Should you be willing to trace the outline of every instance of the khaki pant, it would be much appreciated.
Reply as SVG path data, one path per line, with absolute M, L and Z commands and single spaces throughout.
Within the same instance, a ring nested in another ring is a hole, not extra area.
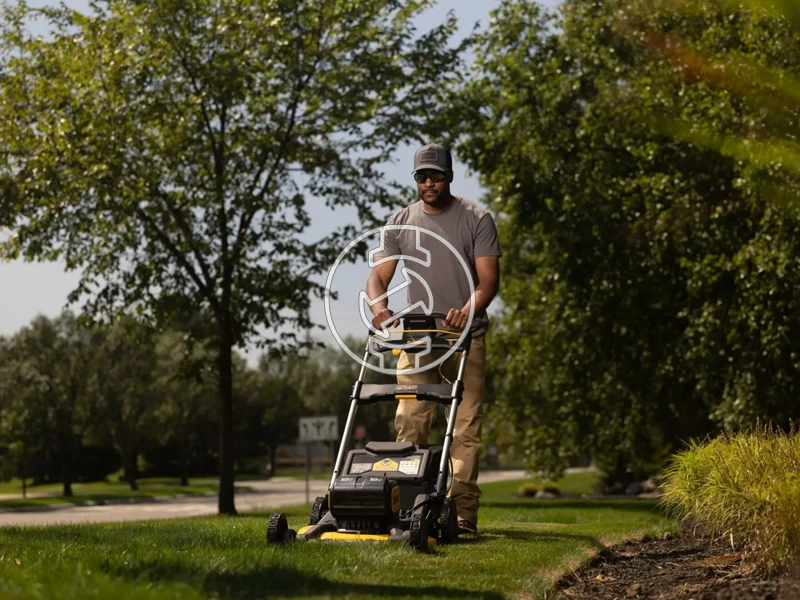
M 485 387 L 485 336 L 480 336 L 472 339 L 465 369 L 463 398 L 458 408 L 451 452 L 453 477 L 450 495 L 456 505 L 458 518 L 477 524 L 481 493 L 477 483 L 482 426 L 482 404 Z M 395 418 L 397 441 L 408 441 L 419 444 L 427 444 L 431 427 L 436 417 L 436 402 L 400 399 Z M 451 382 L 455 381 L 461 354 L 456 352 L 443 363 L 429 370 L 409 375 L 397 375 L 398 384 L 427 384 L 446 383 L 441 377 L 439 371 Z M 398 370 L 414 368 L 415 355 L 402 352 L 398 364 Z M 443 355 L 444 351 L 435 351 L 420 358 L 420 365 L 429 364 Z M 449 419 L 449 406 L 445 412 Z

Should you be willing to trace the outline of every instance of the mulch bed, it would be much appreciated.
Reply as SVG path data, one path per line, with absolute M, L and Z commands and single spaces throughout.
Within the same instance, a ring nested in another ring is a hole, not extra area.
M 561 579 L 557 585 L 560 600 L 574 599 L 585 600 L 627 600 L 633 598 L 667 600 L 800 600 L 800 574 L 788 575 L 778 578 L 767 578 L 754 574 L 742 560 L 741 554 L 733 551 L 728 541 L 720 539 L 713 541 L 707 538 L 692 536 L 690 531 L 678 536 L 640 542 L 626 542 L 604 551 L 582 569 Z

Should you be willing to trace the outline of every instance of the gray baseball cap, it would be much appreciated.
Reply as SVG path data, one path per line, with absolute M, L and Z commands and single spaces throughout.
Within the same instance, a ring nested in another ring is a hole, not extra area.
M 414 158 L 414 172 L 426 169 L 430 169 L 444 171 L 452 171 L 452 157 L 450 151 L 441 145 L 436 143 L 430 143 L 419 148 L 416 152 Z

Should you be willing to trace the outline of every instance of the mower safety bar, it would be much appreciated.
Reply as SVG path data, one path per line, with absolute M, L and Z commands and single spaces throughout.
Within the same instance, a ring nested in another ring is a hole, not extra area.
M 434 401 L 445 404 L 450 405 L 454 399 L 453 390 L 453 385 L 448 384 L 363 384 L 358 395 L 358 404 L 363 405 L 373 404 L 378 402 L 405 399 L 424 401 Z M 456 391 L 457 397 L 461 397 L 463 389 L 463 382 L 458 381 Z

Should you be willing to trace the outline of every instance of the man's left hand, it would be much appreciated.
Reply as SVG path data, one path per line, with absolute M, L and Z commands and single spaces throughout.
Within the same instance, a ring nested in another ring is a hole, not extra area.
M 468 315 L 461 310 L 453 308 L 449 310 L 445 321 L 443 322 L 444 326 L 455 328 L 460 330 L 464 328 L 468 319 Z

